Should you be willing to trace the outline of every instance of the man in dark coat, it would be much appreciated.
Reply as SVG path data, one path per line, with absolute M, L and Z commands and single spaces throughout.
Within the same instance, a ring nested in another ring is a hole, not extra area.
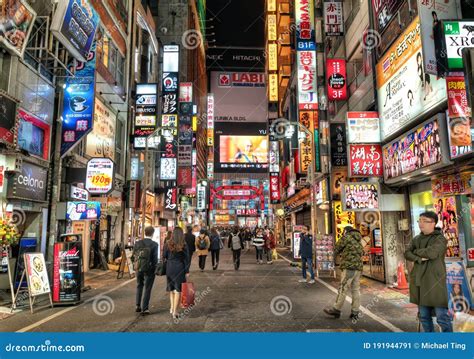
M 437 213 L 429 211 L 421 214 L 418 221 L 421 234 L 414 237 L 408 249 L 405 253 L 405 258 L 415 263 L 409 277 L 410 291 L 410 302 L 418 305 L 420 320 L 425 332 L 434 332 L 434 327 L 432 317 L 433 311 L 436 315 L 437 321 L 443 332 L 453 332 L 451 318 L 448 312 L 448 294 L 446 280 L 446 273 L 445 256 L 447 248 L 447 242 L 440 229 L 435 227 L 438 220 Z
M 149 303 L 154 282 L 155 276 L 155 272 L 158 260 L 158 244 L 152 240 L 154 233 L 154 228 L 151 226 L 147 226 L 144 231 L 145 238 L 137 242 L 134 247 L 132 259 L 136 266 L 137 274 L 136 312 L 141 312 L 142 315 L 146 315 L 150 314 L 149 307 Z
M 300 243 L 299 254 L 301 257 L 302 263 L 302 276 L 303 278 L 298 281 L 301 283 L 305 283 L 307 280 L 307 275 L 306 266 L 307 264 L 311 276 L 309 284 L 315 284 L 315 277 L 313 267 L 313 237 L 309 234 L 307 226 L 303 226 L 303 230 L 300 239 Z
M 190 226 L 187 227 L 187 232 L 185 235 L 185 241 L 187 245 L 187 249 L 189 257 L 189 266 L 191 263 L 192 257 L 194 252 L 196 251 L 195 242 L 196 238 L 194 234 L 193 233 L 193 228 Z
M 329 309 L 324 309 L 325 313 L 336 318 L 340 317 L 342 307 L 345 301 L 347 290 L 351 289 L 352 298 L 350 319 L 357 320 L 359 315 L 360 299 L 360 278 L 363 267 L 362 257 L 364 253 L 362 243 L 362 238 L 360 232 L 350 226 L 346 226 L 344 230 L 344 236 L 336 243 L 335 250 L 335 256 L 341 254 L 341 281 L 335 303 L 333 307 Z

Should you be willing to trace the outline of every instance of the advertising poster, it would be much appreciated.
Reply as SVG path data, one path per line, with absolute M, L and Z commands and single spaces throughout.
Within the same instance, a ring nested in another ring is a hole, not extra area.
M 448 295 L 448 305 L 451 314 L 458 312 L 468 313 L 473 307 L 472 295 L 467 281 L 466 272 L 462 261 L 446 260 L 446 275 Z
M 299 109 L 314 110 L 318 109 L 317 84 L 316 59 L 316 51 L 297 51 L 297 58 L 298 98 Z
M 18 112 L 19 124 L 18 129 L 17 142 L 19 147 L 27 151 L 31 154 L 35 155 L 47 160 L 49 156 L 50 136 L 51 129 L 49 124 L 44 122 L 35 116 L 29 114 L 21 109 L 19 109 Z
M 418 0 L 418 13 L 421 25 L 421 32 L 423 52 L 424 68 L 427 73 L 434 75 L 438 74 L 436 55 L 435 50 L 434 33 L 433 28 L 438 24 L 440 20 L 448 19 L 451 20 L 459 18 L 457 10 L 457 0 L 432 0 L 428 1 L 424 0 Z
M 6 96 L 6 94 L 0 91 L 0 142 L 8 143 L 13 144 L 14 139 L 14 135 L 13 131 L 15 126 L 16 120 L 16 109 L 17 102 L 11 98 Z
M 344 167 L 348 165 L 347 158 L 347 154 L 346 131 L 346 125 L 342 123 L 330 123 L 330 132 L 331 154 L 331 165 L 338 167 Z
M 438 197 L 460 195 L 468 195 L 472 193 L 473 189 L 474 181 L 471 180 L 472 172 L 463 173 L 458 173 L 451 175 L 445 175 L 436 178 L 432 178 L 431 182 L 432 192 L 433 197 L 438 198 Z
M 86 185 L 85 183 L 86 190 L 88 190 L 90 194 L 107 194 L 111 191 L 113 187 L 114 177 L 114 163 L 111 159 L 107 158 L 93 158 L 88 161 L 87 165 L 86 178 Z
M 313 0 L 295 0 L 295 11 L 296 33 L 296 42 L 298 51 L 303 50 L 316 50 L 315 38 L 314 19 L 314 5 Z
M 386 180 L 410 173 L 417 170 L 440 162 L 442 158 L 440 147 L 440 140 L 438 120 L 436 119 L 427 123 L 421 127 L 402 136 L 396 140 L 383 147 L 384 176 Z
M 163 74 L 162 85 L 162 89 L 163 93 L 177 93 L 179 90 L 179 73 L 177 72 L 166 72 L 164 73 Z
M 464 71 L 464 64 L 462 56 L 462 52 L 463 48 L 473 47 L 472 46 L 474 39 L 474 33 L 471 31 L 474 25 L 474 21 L 439 21 L 439 24 L 435 30 L 436 34 L 435 51 L 436 49 L 436 57 L 440 64 L 438 71 L 440 75 L 444 75 L 446 72 L 459 70 L 460 71 Z
M 26 273 L 30 294 L 32 297 L 44 294 L 51 293 L 47 270 L 43 253 L 24 253 L 24 259 L 26 266 Z
M 220 152 L 219 154 L 221 163 L 268 163 L 268 141 L 266 136 L 229 136 L 225 135 L 220 137 Z
M 334 255 L 334 239 L 332 235 L 317 235 L 315 241 L 315 246 L 316 264 L 319 271 L 330 271 L 335 270 Z
M 347 99 L 347 84 L 346 63 L 344 59 L 326 59 L 326 71 L 328 91 L 328 100 L 333 101 L 342 101 Z
M 96 44 L 93 42 L 86 62 L 79 62 L 74 69 L 75 76 L 67 77 L 65 81 L 66 88 L 64 90 L 62 113 L 62 129 L 61 156 L 64 156 L 73 147 L 86 135 L 92 130 L 93 122 L 95 77 L 96 59 Z
M 94 201 L 72 201 L 67 203 L 67 208 L 66 219 L 71 221 L 88 220 L 96 220 L 100 218 L 101 214 L 101 203 Z
M 472 153 L 473 143 L 473 130 L 471 124 L 472 113 L 468 103 L 465 80 L 463 76 L 447 76 L 446 81 L 448 97 L 448 125 L 450 152 L 451 159 L 457 158 L 466 154 Z
M 325 32 L 326 36 L 344 36 L 344 26 L 343 1 L 329 1 L 325 0 L 323 4 L 323 13 L 325 28 Z
M 348 111 L 346 117 L 347 115 L 348 143 L 381 143 L 380 132 L 380 122 L 378 112 L 367 111 L 361 112 L 352 112 Z
M 73 55 L 78 60 L 82 62 L 86 61 L 91 48 L 99 21 L 99 16 L 95 10 L 87 0 L 76 1 L 76 0 L 63 1 L 58 2 L 58 6 L 54 14 L 51 26 L 51 31 L 58 39 Z
M 191 82 L 183 82 L 179 84 L 179 102 L 188 103 L 192 102 L 193 98 L 193 83 Z
M 53 302 L 58 303 L 72 303 L 79 302 L 81 298 L 82 257 L 82 242 L 62 242 L 54 244 L 53 269 Z
M 456 210 L 456 204 L 455 197 L 444 197 L 436 200 L 434 204 L 435 210 L 438 216 L 438 222 L 436 226 L 442 229 L 443 234 L 447 240 L 447 248 L 446 257 L 460 257 L 459 239 L 458 222 L 458 218 Z
M 336 200 L 340 200 L 341 198 L 341 193 L 342 183 L 347 181 L 347 174 L 348 176 L 347 170 L 343 169 L 339 170 L 336 170 L 332 172 L 331 177 L 332 199 Z
M 423 61 L 419 18 L 417 17 L 405 30 L 376 65 L 377 88 L 378 94 L 378 104 L 383 141 L 422 115 L 447 99 L 446 84 L 444 79 L 425 73 L 423 65 Z
M 268 105 L 265 73 L 257 72 L 224 72 L 212 71 L 210 75 L 211 91 L 214 97 L 214 104 L 219 104 L 214 107 L 214 123 L 222 122 L 233 123 L 237 122 L 244 123 L 267 122 Z
M 336 235 L 335 237 L 336 243 L 341 239 L 343 235 L 344 229 L 347 225 L 355 226 L 355 213 L 351 211 L 344 211 L 341 201 L 334 201 L 334 209 L 335 229 Z
M 21 284 L 20 281 L 23 271 L 25 268 L 24 254 L 31 253 L 36 251 L 37 242 L 37 238 L 21 238 L 19 244 L 18 259 L 15 266 L 14 277 L 13 275 L 14 281 L 14 288 L 16 289 L 21 286 L 22 287 L 26 287 L 27 283 L 25 278 Z
M 137 94 L 135 102 L 135 114 L 133 135 L 134 141 L 134 148 L 139 149 L 146 148 L 146 138 L 155 131 L 157 124 L 157 84 L 148 83 L 146 84 L 137 84 L 136 90 Z
M 36 17 L 36 13 L 29 5 L 27 1 L 23 0 L 0 1 L 1 18 L 0 16 L 1 23 L 0 26 L 2 30 L 0 33 L 0 44 L 2 45 L 13 54 L 22 58 Z
M 115 114 L 107 107 L 103 103 L 97 96 L 95 99 L 95 105 L 93 125 L 93 129 L 87 136 L 86 154 L 92 157 L 105 157 L 114 160 L 115 158 L 115 141 L 116 123 L 117 119 Z
M 343 209 L 352 211 L 365 210 L 375 210 L 379 208 L 379 188 L 377 183 L 359 182 L 355 182 L 353 183 L 347 183 L 343 184 Z
M 313 157 L 315 157 L 313 153 L 313 146 L 312 141 L 310 137 L 305 131 L 301 131 L 301 134 L 304 136 L 302 140 L 299 140 L 299 156 L 300 160 L 299 173 L 307 173 L 310 167 Z M 317 115 L 315 115 L 316 111 L 311 111 L 301 110 L 299 113 L 299 123 L 304 127 L 311 133 L 314 133 L 314 128 L 318 120 Z
M 350 177 L 383 177 L 383 169 L 382 150 L 381 145 L 377 144 L 351 144 L 349 147 L 349 161 Z

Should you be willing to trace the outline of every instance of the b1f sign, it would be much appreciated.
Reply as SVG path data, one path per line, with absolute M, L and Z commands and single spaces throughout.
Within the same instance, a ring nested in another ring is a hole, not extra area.
M 347 80 L 346 69 L 346 63 L 344 59 L 327 59 L 326 64 L 327 68 L 326 74 L 327 72 L 328 96 L 328 100 L 333 101 L 342 101 L 347 99 L 347 85 L 346 78 Z

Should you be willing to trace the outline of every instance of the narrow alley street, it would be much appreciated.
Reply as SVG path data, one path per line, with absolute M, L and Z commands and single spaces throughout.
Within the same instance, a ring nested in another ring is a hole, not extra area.
M 327 318 L 322 309 L 334 303 L 337 284 L 335 279 L 317 280 L 314 285 L 298 283 L 301 269 L 292 266 L 282 256 L 271 265 L 255 263 L 254 250 L 244 253 L 240 271 L 233 270 L 230 250 L 226 249 L 221 253 L 221 260 L 218 270 L 213 272 L 209 257 L 206 268 L 202 274 L 197 267 L 197 258 L 193 258 L 190 279 L 197 289 L 195 307 L 181 311 L 180 319 L 174 320 L 169 313 L 169 298 L 165 290 L 165 277 L 156 277 L 151 300 L 150 316 L 142 316 L 134 313 L 135 281 L 127 276 L 117 281 L 115 272 L 105 272 L 85 282 L 93 288 L 83 294 L 84 302 L 78 306 L 37 309 L 32 316 L 27 307 L 20 312 L 0 321 L 0 331 L 41 332 L 63 331 L 80 332 L 282 332 L 366 332 L 416 331 L 416 307 L 408 303 L 407 296 L 368 279 L 363 279 L 361 284 L 362 304 L 363 308 L 360 320 L 354 322 L 349 319 L 350 306 L 347 301 L 340 319 Z

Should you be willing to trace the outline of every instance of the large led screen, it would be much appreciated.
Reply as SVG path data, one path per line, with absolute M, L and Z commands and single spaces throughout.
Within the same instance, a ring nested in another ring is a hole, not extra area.
M 266 124 L 262 123 L 246 123 L 245 125 L 236 123 L 232 124 L 223 124 L 215 123 L 215 145 L 214 149 L 215 167 L 215 172 L 264 172 L 268 171 L 268 140 Z

